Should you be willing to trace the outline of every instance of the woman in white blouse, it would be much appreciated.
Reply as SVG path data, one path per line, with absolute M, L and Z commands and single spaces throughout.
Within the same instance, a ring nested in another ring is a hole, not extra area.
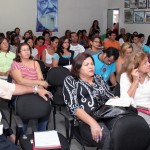
M 120 81 L 120 88 L 121 95 L 122 97 L 126 97 L 128 96 L 133 98 L 134 100 L 135 105 L 140 105 L 144 103 L 150 104 L 150 75 L 149 77 L 150 69 L 150 63 L 149 65 L 147 54 L 146 54 L 143 52 L 136 52 L 138 53 L 134 53 L 129 56 L 124 64 L 123 71 Z M 148 122 L 148 123 L 150 122 L 150 118 L 145 114 L 141 113 L 138 114 L 142 115 Z M 147 112 L 141 109 L 137 109 L 141 112 L 142 112 L 146 113 Z

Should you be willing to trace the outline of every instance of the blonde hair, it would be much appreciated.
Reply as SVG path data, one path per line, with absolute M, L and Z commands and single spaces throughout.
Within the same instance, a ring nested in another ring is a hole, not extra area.
M 132 70 L 138 68 L 143 60 L 147 57 L 147 54 L 143 52 L 133 52 L 126 60 L 124 64 L 122 73 L 126 72 L 128 77 L 131 83 L 132 81 L 133 83 L 133 79 L 131 74 Z
M 123 58 L 126 51 L 128 48 L 132 48 L 133 51 L 133 47 L 131 43 L 127 42 L 125 43 L 123 43 L 121 47 L 120 54 L 121 58 L 122 56 Z

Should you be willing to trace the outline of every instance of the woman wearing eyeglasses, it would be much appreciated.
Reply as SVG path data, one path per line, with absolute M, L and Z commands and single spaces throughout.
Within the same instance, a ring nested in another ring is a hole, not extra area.
M 100 47 L 102 46 L 102 42 L 100 38 L 98 37 L 100 36 L 93 36 L 90 40 L 90 48 L 86 49 L 85 52 L 92 55 L 102 52 L 101 51 Z
M 13 63 L 11 67 L 11 75 L 14 83 L 20 84 L 21 85 L 32 86 L 32 87 L 37 85 L 41 87 L 46 88 L 48 87 L 48 83 L 45 81 L 43 81 L 43 76 L 39 65 L 37 61 L 33 60 L 31 54 L 31 50 L 30 46 L 26 43 L 22 43 L 18 49 L 18 52 L 16 58 L 15 58 Z M 38 120 L 39 124 L 38 125 L 38 129 L 39 131 L 43 131 L 47 129 L 46 128 L 48 120 L 48 116 L 43 118 L 42 118 Z M 23 120 L 24 126 L 24 134 L 26 134 L 27 127 L 28 123 L 28 120 Z

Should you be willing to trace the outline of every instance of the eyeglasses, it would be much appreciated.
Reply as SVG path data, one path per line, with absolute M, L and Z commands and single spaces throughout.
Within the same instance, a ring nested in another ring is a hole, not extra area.
M 30 49 L 22 49 L 21 51 L 23 52 L 30 51 Z

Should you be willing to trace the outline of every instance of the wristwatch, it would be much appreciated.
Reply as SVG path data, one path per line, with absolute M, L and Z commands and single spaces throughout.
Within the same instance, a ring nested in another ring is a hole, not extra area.
M 37 94 L 38 92 L 38 85 L 36 85 L 32 88 L 34 89 L 34 94 Z

